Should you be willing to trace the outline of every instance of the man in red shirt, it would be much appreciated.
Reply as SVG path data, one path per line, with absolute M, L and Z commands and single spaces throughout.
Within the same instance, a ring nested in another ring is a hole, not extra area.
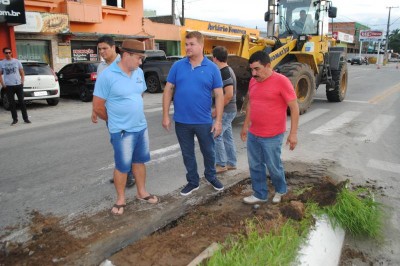
M 290 151 L 295 149 L 297 142 L 297 132 L 299 116 L 299 108 L 297 102 L 297 97 L 289 79 L 282 75 L 273 71 L 270 58 L 266 52 L 258 51 L 250 57 L 249 62 L 252 75 L 249 86 L 249 103 L 247 107 L 246 116 L 241 133 L 241 139 L 247 142 L 247 152 L 253 191 L 253 195 L 244 198 L 243 201 L 249 204 L 253 204 L 267 201 L 268 197 L 267 176 L 266 169 L 268 168 L 272 183 L 275 189 L 275 193 L 272 203 L 279 203 L 282 197 L 287 191 L 287 186 L 281 156 L 281 151 L 284 134 L 286 130 L 286 125 L 287 107 L 290 107 L 291 117 L 291 125 L 286 144 L 290 144 Z

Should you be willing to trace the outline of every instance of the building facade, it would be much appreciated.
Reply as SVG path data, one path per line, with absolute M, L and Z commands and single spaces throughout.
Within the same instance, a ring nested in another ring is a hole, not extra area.
M 154 37 L 143 31 L 143 0 L 125 0 L 120 1 L 112 0 L 30 0 L 23 1 L 25 9 L 26 24 L 15 25 L 0 21 L 2 32 L 0 43 L 2 47 L 9 46 L 15 49 L 18 59 L 41 61 L 49 63 L 56 71 L 66 64 L 72 62 L 84 60 L 100 60 L 97 50 L 96 40 L 102 35 L 107 34 L 112 35 L 119 45 L 126 38 L 138 39 L 146 42 L 147 47 L 152 45 L 150 39 Z
M 188 31 L 198 31 L 202 33 L 205 39 L 204 48 L 204 54 L 211 54 L 214 47 L 220 45 L 225 46 L 230 54 L 236 54 L 240 45 L 242 35 L 247 34 L 256 38 L 260 36 L 260 30 L 227 24 L 221 23 L 187 18 L 183 19 L 181 18 L 177 21 L 173 20 L 171 16 L 157 16 L 155 17 L 148 17 L 148 21 L 152 22 L 151 27 L 147 26 L 151 24 L 145 23 L 145 31 L 151 33 L 155 32 L 155 42 L 158 47 L 167 47 L 167 51 L 167 54 L 172 55 L 185 55 L 185 37 Z M 156 29 L 154 27 L 160 27 L 160 25 L 169 25 L 176 28 L 167 35 L 167 36 L 156 33 Z M 178 50 L 174 50 L 168 49 L 171 45 L 173 47 L 179 47 Z M 178 37 L 176 34 L 178 29 Z
M 347 52 L 355 54 L 360 52 L 360 48 L 359 35 L 361 30 L 366 30 L 370 29 L 369 27 L 359 23 L 355 22 L 336 22 L 332 23 L 329 23 L 329 31 L 334 34 L 335 32 L 339 32 L 353 36 L 353 42 L 343 42 L 342 46 L 347 47 Z M 361 47 L 362 51 L 362 53 L 366 52 L 368 48 L 368 45 L 363 43 L 363 47 Z

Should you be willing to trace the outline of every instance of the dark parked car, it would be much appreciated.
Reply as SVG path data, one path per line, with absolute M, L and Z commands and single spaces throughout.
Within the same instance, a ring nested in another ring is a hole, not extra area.
M 369 63 L 368 64 L 368 59 L 365 57 L 361 57 L 357 56 L 359 57 L 353 57 L 350 62 L 352 64 L 350 65 L 356 64 L 360 65 L 364 64 L 368 65 Z
M 91 101 L 93 97 L 94 85 L 97 78 L 97 68 L 100 62 L 101 61 L 82 61 L 68 64 L 61 69 L 57 74 L 60 86 L 61 96 L 70 95 L 77 95 L 82 101 L 87 102 Z

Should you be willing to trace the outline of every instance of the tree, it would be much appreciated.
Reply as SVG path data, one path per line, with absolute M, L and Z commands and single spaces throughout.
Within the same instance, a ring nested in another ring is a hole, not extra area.
M 392 48 L 396 53 L 400 53 L 400 29 L 394 29 L 390 35 L 389 33 L 389 42 L 388 44 L 391 50 Z

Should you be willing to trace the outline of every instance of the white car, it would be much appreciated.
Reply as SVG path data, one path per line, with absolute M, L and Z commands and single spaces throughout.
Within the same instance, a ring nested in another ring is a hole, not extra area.
M 54 72 L 47 63 L 31 62 L 27 62 L 21 61 L 25 74 L 25 79 L 23 91 L 24 91 L 24 101 L 41 100 L 46 100 L 49 105 L 54 106 L 58 104 L 60 95 L 60 89 L 58 79 Z M 0 90 L 1 102 L 3 106 L 7 110 L 9 110 L 10 104 L 7 97 L 6 92 L 2 89 L 0 84 Z M 17 102 L 17 97 L 15 94 L 15 99 Z

